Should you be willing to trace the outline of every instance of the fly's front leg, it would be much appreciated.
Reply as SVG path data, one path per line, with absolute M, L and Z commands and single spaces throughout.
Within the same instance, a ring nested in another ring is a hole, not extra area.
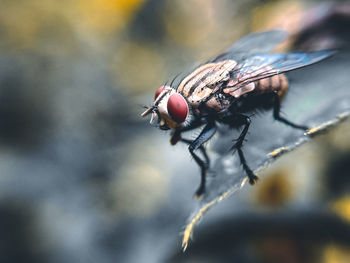
M 170 144 L 174 146 L 177 142 L 182 140 L 181 135 L 182 132 L 184 132 L 192 130 L 197 128 L 204 124 L 202 120 L 199 118 L 195 118 L 191 120 L 183 125 L 183 126 L 176 129 L 174 131 L 171 136 L 170 140 Z
M 244 115 L 236 115 L 239 120 L 244 126 L 244 127 L 236 142 L 231 149 L 232 150 L 237 150 L 240 160 L 244 170 L 246 173 L 249 179 L 249 183 L 253 186 L 258 179 L 258 178 L 250 168 L 247 163 L 242 150 L 243 142 L 248 131 L 251 121 L 249 117 Z
M 202 144 L 199 148 L 199 149 L 202 153 L 205 159 L 205 163 L 206 169 L 209 169 L 210 165 L 210 160 L 207 154 L 205 147 Z M 189 145 L 193 143 L 193 141 L 191 140 L 181 138 L 181 140 L 180 141 L 185 143 Z
M 208 122 L 208 123 L 197 138 L 189 145 L 189 150 L 192 156 L 201 169 L 201 180 L 200 185 L 196 192 L 195 191 L 195 196 L 196 198 L 200 198 L 203 194 L 205 191 L 206 179 L 207 163 L 202 160 L 199 157 L 195 152 L 195 150 L 202 148 L 200 147 L 205 147 L 202 145 L 206 142 L 215 134 L 216 130 L 215 123 L 213 122 Z M 207 160 L 209 160 L 205 153 L 204 155 Z
M 273 98 L 274 102 L 273 115 L 275 119 L 285 124 L 294 128 L 300 129 L 305 131 L 308 130 L 308 127 L 303 125 L 298 125 L 280 116 L 280 99 L 277 93 L 278 92 L 273 92 Z

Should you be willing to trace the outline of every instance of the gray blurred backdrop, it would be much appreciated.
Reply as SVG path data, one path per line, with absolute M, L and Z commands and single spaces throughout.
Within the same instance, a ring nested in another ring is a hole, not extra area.
M 169 133 L 154 129 L 139 117 L 144 105 L 152 104 L 154 91 L 161 85 L 222 51 L 239 38 L 251 32 L 279 28 L 289 31 L 290 37 L 280 50 L 300 49 L 311 50 L 331 48 L 340 50 L 333 58 L 314 66 L 290 74 L 291 89 L 282 112 L 291 119 L 316 125 L 333 118 L 349 108 L 349 52 L 350 4 L 343 1 L 325 2 L 321 1 L 193 0 L 0 0 L 0 262 L 257 262 L 338 262 L 350 262 L 350 125 L 347 121 L 280 160 L 261 176 L 259 184 L 254 187 L 246 186 L 212 210 L 195 230 L 194 239 L 185 254 L 181 252 L 181 232 L 190 215 L 198 205 L 193 194 L 199 182 L 199 169 L 191 159 L 185 145 L 169 146 Z M 246 148 L 249 153 L 249 141 L 265 155 L 265 150 L 293 143 L 303 136 L 273 121 L 271 113 L 256 116 Z M 220 159 L 220 137 L 218 146 L 213 148 Z M 262 160 L 252 160 L 256 167 Z

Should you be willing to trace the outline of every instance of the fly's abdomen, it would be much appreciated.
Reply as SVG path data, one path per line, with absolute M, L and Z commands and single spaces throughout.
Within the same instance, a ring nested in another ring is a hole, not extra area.
M 271 77 L 262 79 L 254 82 L 255 86 L 255 90 L 256 94 L 260 94 L 269 93 L 275 91 L 277 91 L 278 96 L 282 99 L 285 95 L 287 91 L 288 87 L 288 82 L 287 77 L 283 74 L 279 74 Z

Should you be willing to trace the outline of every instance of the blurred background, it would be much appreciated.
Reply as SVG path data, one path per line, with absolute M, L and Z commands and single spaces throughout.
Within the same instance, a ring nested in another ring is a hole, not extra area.
M 320 124 L 349 109 L 350 3 L 343 1 L 325 1 L 189 0 L 0 0 L 0 262 L 276 262 L 320 262 L 327 263 L 350 262 L 350 125 L 348 121 L 279 160 L 264 173 L 257 187 L 246 187 L 213 209 L 195 231 L 194 240 L 184 254 L 181 250 L 181 231 L 199 201 L 192 199 L 199 182 L 199 170 L 188 154 L 185 145 L 169 146 L 169 134 L 152 128 L 140 115 L 144 106 L 152 103 L 154 91 L 161 85 L 222 51 L 241 37 L 251 32 L 279 28 L 289 31 L 290 37 L 280 49 L 314 50 L 331 48 L 340 50 L 333 58 L 304 70 L 294 72 L 290 75 L 293 91 L 288 95 L 284 112 L 288 117 L 313 124 Z M 255 131 L 250 136 L 256 147 L 263 141 L 266 149 L 285 145 L 291 138 L 287 130 L 272 121 L 271 113 L 256 122 Z M 279 136 L 259 136 L 259 125 L 270 123 Z M 293 140 L 303 135 L 296 133 Z

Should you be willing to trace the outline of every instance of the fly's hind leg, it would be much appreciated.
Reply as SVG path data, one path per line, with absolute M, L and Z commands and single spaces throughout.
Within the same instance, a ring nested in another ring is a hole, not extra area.
M 277 93 L 278 92 L 273 92 L 273 100 L 274 102 L 273 115 L 275 119 L 285 124 L 294 128 L 304 130 L 304 131 L 308 130 L 308 127 L 303 125 L 299 125 L 292 122 L 280 116 L 280 99 Z
M 249 181 L 250 184 L 253 185 L 256 183 L 259 178 L 258 176 L 254 174 L 254 173 L 247 164 L 243 153 L 241 148 L 237 148 L 237 151 L 242 165 L 248 177 Z
M 258 176 L 256 176 L 247 163 L 242 150 L 243 142 L 248 131 L 251 121 L 249 117 L 244 115 L 239 115 L 235 116 L 238 117 L 240 122 L 244 125 L 244 127 L 241 133 L 235 143 L 232 147 L 231 150 L 237 150 L 240 160 L 244 170 L 248 177 L 250 185 L 254 185 L 258 179 Z

